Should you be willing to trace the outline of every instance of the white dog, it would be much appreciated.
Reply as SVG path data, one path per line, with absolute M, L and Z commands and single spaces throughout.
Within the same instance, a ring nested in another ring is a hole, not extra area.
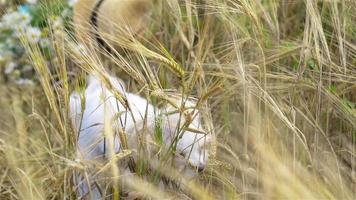
M 112 136 L 111 143 L 104 133 L 107 128 L 107 122 L 112 130 L 122 130 L 126 135 L 128 139 L 128 148 L 133 149 L 137 148 L 137 140 L 133 139 L 138 134 L 142 134 L 142 131 L 147 132 L 151 136 L 154 132 L 159 115 L 162 132 L 162 137 L 164 145 L 169 146 L 176 140 L 176 152 L 183 155 L 189 164 L 195 167 L 198 171 L 202 171 L 206 165 L 209 153 L 206 147 L 207 142 L 210 142 L 211 136 L 202 129 L 199 114 L 195 109 L 195 104 L 191 101 L 185 101 L 185 112 L 191 113 L 192 118 L 188 120 L 187 116 L 183 115 L 173 106 L 169 106 L 164 109 L 158 109 L 151 104 L 145 99 L 135 94 L 126 92 L 123 82 L 119 79 L 112 77 L 108 78 L 111 85 L 118 92 L 127 99 L 129 110 L 115 97 L 115 93 L 107 88 L 100 79 L 93 76 L 89 76 L 87 89 L 82 94 L 75 92 L 70 96 L 70 115 L 74 129 L 78 134 L 77 158 L 82 160 L 91 161 L 98 159 L 110 159 L 112 155 L 121 151 L 123 145 L 117 135 Z M 83 197 L 91 193 L 93 199 L 101 199 L 101 195 L 97 186 L 89 186 L 85 180 L 78 175 L 78 192 L 79 196 Z M 177 105 L 181 106 L 182 100 L 176 100 Z

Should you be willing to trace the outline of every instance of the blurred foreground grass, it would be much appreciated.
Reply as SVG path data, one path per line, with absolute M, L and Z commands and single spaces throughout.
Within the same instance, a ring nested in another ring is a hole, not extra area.
M 151 24 L 143 42 L 132 47 L 136 52 L 130 56 L 108 59 L 103 64 L 90 55 L 77 53 L 75 44 L 67 34 L 53 34 L 51 44 L 54 50 L 51 55 L 51 63 L 47 62 L 39 46 L 22 39 L 36 74 L 36 84 L 25 86 L 18 86 L 1 79 L 0 95 L 0 199 L 75 199 L 75 186 L 73 182 L 73 171 L 83 168 L 82 163 L 75 160 L 75 134 L 71 129 L 68 117 L 68 100 L 70 92 L 81 87 L 82 72 L 89 71 L 105 74 L 104 67 L 126 79 L 130 91 L 138 91 L 149 99 L 160 89 L 173 89 L 201 98 L 205 125 L 217 138 L 215 151 L 207 170 L 195 180 L 189 181 L 181 177 L 175 177 L 173 169 L 161 173 L 172 175 L 176 183 L 181 185 L 179 190 L 168 184 L 163 189 L 154 183 L 155 173 L 148 172 L 130 180 L 126 183 L 130 189 L 139 193 L 141 197 L 156 199 L 164 198 L 181 199 L 355 199 L 356 189 L 355 159 L 356 149 L 356 5 L 356 1 L 273 0 L 259 1 L 237 0 L 180 0 L 160 1 L 156 0 Z M 168 69 L 167 63 L 154 62 L 151 55 L 145 54 L 144 47 L 156 53 L 153 57 L 163 58 L 180 65 L 186 74 L 180 79 Z M 42 2 L 45 9 L 48 2 Z

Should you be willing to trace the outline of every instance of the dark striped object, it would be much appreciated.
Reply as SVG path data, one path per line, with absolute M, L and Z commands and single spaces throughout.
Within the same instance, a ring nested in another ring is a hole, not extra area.
M 95 36 L 95 38 L 100 47 L 107 51 L 109 53 L 113 52 L 111 48 L 100 35 L 98 29 L 98 12 L 101 6 L 104 1 L 105 0 L 99 0 L 93 10 L 91 14 L 90 23 L 94 30 L 93 33 Z

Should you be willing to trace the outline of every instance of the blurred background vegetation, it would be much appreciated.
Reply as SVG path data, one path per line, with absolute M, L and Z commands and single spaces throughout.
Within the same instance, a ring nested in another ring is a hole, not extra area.
M 150 99 L 146 93 L 156 87 L 180 91 L 182 82 L 191 88 L 185 93 L 204 100 L 203 113 L 205 125 L 217 138 L 213 154 L 208 169 L 194 180 L 171 177 L 181 187 L 177 189 L 168 184 L 162 189 L 151 179 L 142 177 L 156 175 L 150 171 L 129 183 L 130 189 L 140 194 L 138 198 L 207 199 L 355 199 L 356 189 L 355 157 L 356 149 L 356 2 L 352 0 L 172 0 L 165 1 L 153 0 L 152 22 L 141 45 L 176 63 L 185 71 L 184 78 L 179 78 L 168 69 L 167 63 L 156 62 L 144 54 L 109 59 L 103 63 L 110 72 L 124 78 L 130 91 L 136 91 Z M 75 199 L 75 186 L 73 182 L 73 171 L 84 167 L 81 162 L 75 160 L 75 137 L 68 119 L 68 100 L 70 92 L 79 87 L 86 67 L 81 64 L 89 61 L 84 55 L 72 53 L 81 50 L 73 38 L 71 22 L 73 1 L 29 1 L 0 0 L 0 96 L 0 199 Z M 124 62 L 133 68 L 134 73 L 125 73 L 127 66 L 117 64 Z M 98 70 L 103 66 L 91 66 Z M 147 68 L 151 75 L 147 78 Z

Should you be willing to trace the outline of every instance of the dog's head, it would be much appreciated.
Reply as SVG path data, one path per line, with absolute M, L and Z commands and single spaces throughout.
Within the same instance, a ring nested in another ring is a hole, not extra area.
M 104 47 L 109 46 L 119 51 L 123 46 L 121 44 L 129 42 L 128 38 L 135 36 L 142 35 L 147 29 L 150 19 L 152 7 L 152 0 L 106 0 L 102 1 L 94 0 L 78 0 L 74 7 L 73 14 L 73 21 L 77 40 L 85 46 L 91 47 L 97 45 Z
M 188 161 L 189 165 L 190 165 L 199 172 L 201 172 L 205 169 L 209 156 L 210 151 L 209 149 L 209 145 L 211 142 L 211 135 L 209 134 L 192 132 L 190 131 L 184 131 L 180 140 L 178 141 L 177 146 L 177 150 L 181 156 L 183 156 Z
M 165 140 L 166 144 L 176 144 L 176 150 L 179 155 L 184 157 L 188 164 L 193 167 L 196 171 L 200 172 L 204 170 L 206 166 L 207 162 L 209 158 L 210 150 L 209 146 L 212 141 L 212 135 L 203 129 L 202 124 L 201 118 L 199 112 L 196 108 L 196 102 L 189 100 L 190 101 L 184 101 L 183 105 L 179 100 L 178 108 L 170 106 L 166 109 L 167 113 L 167 117 L 165 121 L 164 128 Z

